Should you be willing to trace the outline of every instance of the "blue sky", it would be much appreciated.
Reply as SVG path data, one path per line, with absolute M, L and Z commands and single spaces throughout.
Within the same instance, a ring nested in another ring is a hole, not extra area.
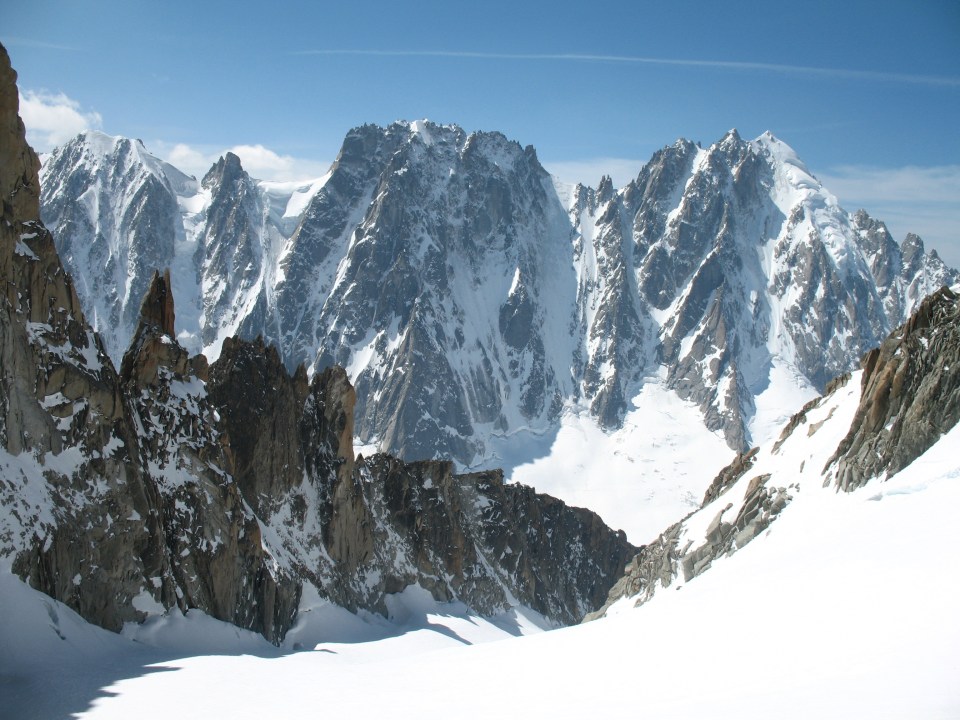
M 0 35 L 18 71 L 30 139 L 43 150 L 85 126 L 142 139 L 151 150 L 198 174 L 226 148 L 238 148 L 250 173 L 263 178 L 322 174 L 351 126 L 425 117 L 471 130 L 499 130 L 522 144 L 534 144 L 543 163 L 562 178 L 594 184 L 605 171 L 621 184 L 634 175 L 655 150 L 683 136 L 709 145 L 734 126 L 747 138 L 769 130 L 790 144 L 847 208 L 863 207 L 888 223 L 897 239 L 914 230 L 954 265 L 960 265 L 960 2 L 865 2 L 501 2 L 182 2 L 2 0 Z

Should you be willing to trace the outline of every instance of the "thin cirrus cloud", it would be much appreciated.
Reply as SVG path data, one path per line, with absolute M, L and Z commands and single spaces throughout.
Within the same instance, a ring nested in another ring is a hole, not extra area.
M 2 37 L 0 40 L 5 47 L 23 47 L 47 50 L 63 51 L 72 52 L 78 50 L 75 47 L 51 42 L 21 37 Z
M 836 68 L 829 68 L 768 63 L 715 60 L 700 60 L 635 56 L 566 53 L 558 54 L 531 54 L 430 50 L 308 49 L 290 52 L 294 55 L 307 56 L 313 55 L 324 56 L 342 55 L 382 57 L 424 57 L 491 60 L 586 62 L 593 63 L 602 62 L 641 65 L 651 65 L 715 69 L 736 71 L 769 72 L 781 74 L 815 76 L 851 80 L 889 82 L 954 87 L 960 87 L 960 77 L 896 73 Z

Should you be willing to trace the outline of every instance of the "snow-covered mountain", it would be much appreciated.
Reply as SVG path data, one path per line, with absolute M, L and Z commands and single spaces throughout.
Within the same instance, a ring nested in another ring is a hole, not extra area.
M 0 568 L 0 676 L 6 695 L 0 716 L 111 718 L 134 714 L 158 718 L 202 712 L 253 718 L 272 711 L 295 717 L 326 711 L 389 713 L 400 717 L 447 716 L 453 707 L 462 716 L 582 717 L 594 713 L 684 718 L 851 717 L 950 718 L 960 709 L 955 670 L 960 662 L 960 564 L 954 561 L 960 536 L 954 517 L 960 494 L 957 443 L 960 438 L 960 293 L 943 290 L 923 302 L 911 320 L 866 357 L 862 370 L 840 377 L 782 428 L 777 440 L 740 459 L 718 475 L 699 509 L 639 552 L 610 596 L 603 618 L 542 634 L 528 611 L 483 618 L 461 602 L 439 600 L 415 584 L 385 597 L 386 617 L 346 610 L 307 592 L 299 603 L 300 616 L 279 647 L 199 611 L 156 613 L 114 635 L 87 623 L 69 607 L 35 590 Z M 426 536 L 438 517 L 428 510 L 449 488 L 432 497 L 422 476 L 402 488 L 424 500 L 416 510 Z M 284 401 L 287 390 L 264 392 L 261 376 L 231 361 L 227 366 L 246 378 L 252 392 L 238 401 Z M 256 360 L 263 349 L 230 340 L 223 352 Z M 241 444 L 252 463 L 277 466 L 254 447 Z M 430 689 L 398 708 L 395 701 L 426 682 Z M 577 560 L 576 552 L 551 558 L 555 568 Z M 478 691 L 470 682 L 488 676 L 493 667 L 497 676 Z M 284 533 L 291 528 L 289 515 L 271 527 Z M 61 687 L 50 693 L 52 676 Z
M 735 451 L 762 440 L 785 415 L 783 393 L 809 400 L 834 375 L 848 370 L 910 312 L 927 292 L 959 277 L 912 235 L 898 246 L 882 224 L 862 212 L 848 214 L 785 144 L 768 133 L 748 142 L 732 131 L 707 149 L 683 140 L 656 153 L 634 181 L 617 191 L 606 178 L 597 189 L 558 186 L 540 165 L 534 152 L 496 133 L 473 133 L 424 121 L 352 129 L 327 176 L 298 186 L 254 181 L 229 153 L 198 183 L 151 156 L 137 142 L 88 132 L 55 151 L 44 161 L 42 211 L 88 311 L 114 359 L 125 349 L 136 322 L 135 304 L 153 268 L 172 267 L 183 344 L 216 360 L 224 339 L 235 334 L 274 342 L 290 371 L 303 362 L 311 374 L 335 363 L 344 366 L 358 391 L 357 430 L 360 439 L 407 458 L 452 457 L 463 466 L 493 466 L 537 436 L 555 434 L 565 413 L 585 413 L 607 432 L 621 427 L 645 384 L 657 383 L 699 407 L 709 431 L 720 432 Z
M 342 367 L 288 370 L 273 346 L 224 336 L 213 365 L 178 342 L 172 273 L 152 273 L 118 372 L 88 320 L 40 215 L 38 160 L 25 143 L 10 60 L 0 47 L 0 530 L 0 717 L 122 717 L 312 715 L 318 710 L 369 714 L 555 717 L 646 714 L 665 717 L 956 716 L 960 640 L 956 452 L 960 407 L 960 285 L 914 303 L 912 296 L 942 268 L 912 239 L 897 247 L 866 217 L 853 218 L 855 246 L 825 220 L 806 228 L 803 241 L 784 231 L 771 248 L 795 286 L 818 277 L 806 309 L 812 322 L 829 310 L 823 364 L 846 342 L 859 314 L 917 304 L 908 321 L 864 356 L 861 369 L 831 381 L 763 447 L 740 456 L 716 476 L 697 510 L 643 547 L 634 547 L 589 511 L 572 508 L 488 471 L 457 475 L 450 463 L 356 454 L 352 420 L 359 401 Z M 701 389 L 668 359 L 672 337 L 695 366 L 698 342 L 715 344 L 706 369 L 725 358 L 763 358 L 760 340 L 747 348 L 725 319 L 750 263 L 731 264 L 718 282 L 709 267 L 738 236 L 732 219 L 720 224 L 715 245 L 665 311 L 640 292 L 646 275 L 630 263 L 614 219 L 629 214 L 629 198 L 603 183 L 597 192 L 581 191 L 572 243 L 575 306 L 584 311 L 582 358 L 608 357 L 594 366 L 595 392 L 574 377 L 575 402 L 595 401 L 593 418 L 616 406 L 615 388 L 642 382 L 637 397 L 681 421 Z M 181 337 L 202 342 L 201 306 L 228 313 L 224 293 L 256 298 L 260 284 L 283 284 L 269 267 L 294 268 L 284 242 L 295 191 L 247 182 L 226 157 L 176 212 L 199 227 L 214 215 L 250 242 L 230 245 L 214 232 L 174 238 L 175 260 L 212 246 L 217 261 L 189 267 L 233 266 L 230 286 L 195 285 L 196 329 Z M 528 279 L 518 258 L 495 328 L 517 362 L 509 379 L 537 377 L 535 360 L 557 350 L 533 343 L 550 310 L 531 289 L 564 305 L 563 283 Z M 414 364 L 444 325 L 416 308 L 434 308 L 429 292 L 409 306 L 404 340 Z M 380 221 L 350 239 L 352 286 L 360 287 L 366 263 L 379 263 Z M 671 245 L 669 212 L 657 240 L 665 277 L 681 274 L 685 244 Z M 613 362 L 651 347 L 659 372 L 631 379 Z M 569 623 L 607 597 L 606 616 L 586 625 L 514 640 L 554 622 Z M 789 328 L 767 334 L 795 370 L 805 356 Z M 709 197 L 704 212 L 676 224 L 677 237 L 710 232 Z M 764 302 L 786 326 L 789 306 L 773 285 Z M 249 201 L 211 211 L 220 184 Z M 426 282 L 408 257 L 391 282 Z M 729 135 L 724 142 L 758 158 L 769 139 L 747 144 Z M 510 212 L 539 216 L 536 190 Z M 601 278 L 634 279 L 637 299 Z M 654 323 L 656 341 L 622 330 Z M 279 235 L 255 231 L 256 217 L 272 222 Z M 847 251 L 872 246 L 862 268 Z M 366 317 L 347 289 L 344 309 Z M 318 198 L 327 186 L 318 182 L 299 191 Z M 650 409 L 627 406 L 626 425 Z M 828 297 L 845 297 L 843 306 L 816 305 Z M 405 213 L 380 197 L 382 213 Z M 427 125 L 398 130 L 436 136 Z M 127 254 L 124 267 L 138 269 L 140 256 Z M 629 556 L 623 579 L 607 593 Z
M 198 610 L 279 643 L 298 618 L 303 597 L 356 611 L 388 613 L 388 598 L 413 585 L 437 601 L 458 601 L 484 615 L 506 617 L 526 613 L 543 624 L 576 622 L 589 610 L 599 606 L 635 547 L 589 510 L 576 508 L 517 484 L 505 484 L 498 470 L 458 475 L 449 461 L 404 462 L 388 455 L 359 456 L 354 449 L 355 392 L 341 367 L 328 367 L 309 378 L 302 367 L 291 375 L 272 346 L 230 338 L 213 366 L 178 343 L 172 274 L 152 272 L 138 310 L 134 334 L 117 370 L 83 312 L 71 275 L 64 270 L 50 233 L 40 220 L 38 158 L 26 144 L 9 57 L 0 51 L 0 368 L 0 575 L 12 573 L 97 625 L 113 630 L 170 611 Z M 215 168 L 204 186 L 216 200 L 215 185 L 234 181 L 229 158 Z M 135 146 L 103 142 L 118 158 L 139 152 Z M 159 181 L 149 174 L 138 176 L 151 193 Z M 240 229 L 250 216 L 227 213 Z

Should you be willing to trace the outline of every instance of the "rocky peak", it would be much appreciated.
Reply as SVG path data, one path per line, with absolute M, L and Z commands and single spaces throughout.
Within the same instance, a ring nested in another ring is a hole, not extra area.
M 239 178 L 246 174 L 242 167 L 241 162 L 239 157 L 233 153 L 228 151 L 226 154 L 220 157 L 203 178 L 201 182 L 202 187 L 209 189 L 215 186 L 232 185 Z
M 12 67 L 6 49 L 0 44 L 0 198 L 2 202 L 3 218 L 8 219 L 15 217 L 21 221 L 36 220 L 40 218 L 39 205 L 40 188 L 39 177 L 40 162 L 36 154 L 25 141 L 25 129 L 19 114 L 19 96 L 16 88 L 17 74 Z
M 278 642 L 294 620 L 302 582 L 287 569 L 272 566 L 268 547 L 263 540 L 259 524 L 233 475 L 231 438 L 222 431 L 221 415 L 206 389 L 209 372 L 205 355 L 191 356 L 175 339 L 173 299 L 169 271 L 155 272 L 142 304 L 137 331 L 121 365 L 122 390 L 137 426 L 141 458 L 159 494 L 156 512 L 162 517 L 170 560 L 170 582 L 177 592 L 162 599 L 166 607 L 175 604 L 182 610 L 197 606 L 217 618 L 260 632 L 269 640 Z
M 154 329 L 171 338 L 175 338 L 175 321 L 174 302 L 169 269 L 165 269 L 162 275 L 157 271 L 155 271 L 148 290 L 142 301 L 140 311 L 140 326 Z
M 183 235 L 176 190 L 197 183 L 149 153 L 136 141 L 91 131 L 80 135 L 48 156 L 42 169 L 42 218 L 56 239 L 58 253 L 70 270 L 85 304 L 86 314 L 102 337 L 114 361 L 118 363 L 136 330 L 139 319 L 139 303 L 149 289 L 154 269 L 174 266 L 176 240 Z
M 913 233 L 908 233 L 901 246 L 905 264 L 911 268 L 916 259 L 923 256 L 925 251 L 924 243 L 920 237 Z
M 711 156 L 719 156 L 732 165 L 735 164 L 736 160 L 749 146 L 741 137 L 736 129 L 734 128 L 730 130 L 714 145 L 708 151 Z
M 169 268 L 161 275 L 159 271 L 154 272 L 149 288 L 142 301 L 137 329 L 130 347 L 124 355 L 121 363 L 120 376 L 124 382 L 140 388 L 163 384 L 164 375 L 179 378 L 194 376 L 201 380 L 207 380 L 208 364 L 205 356 L 201 354 L 191 358 L 188 352 L 176 341 L 174 301 Z
M 598 186 L 596 193 L 597 201 L 602 204 L 610 201 L 613 197 L 615 190 L 610 175 L 603 175 Z

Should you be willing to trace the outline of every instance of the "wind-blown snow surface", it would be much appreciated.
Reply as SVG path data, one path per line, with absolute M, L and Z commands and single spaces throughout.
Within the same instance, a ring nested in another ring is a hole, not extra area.
M 145 718 L 196 717 L 260 718 L 266 715 L 295 718 L 350 713 L 368 717 L 532 717 L 575 718 L 605 716 L 672 718 L 954 718 L 960 714 L 960 561 L 960 528 L 954 513 L 960 502 L 959 425 L 912 465 L 887 482 L 874 481 L 848 495 L 819 485 L 810 473 L 797 477 L 800 490 L 766 533 L 679 589 L 661 590 L 649 603 L 588 624 L 524 637 L 509 637 L 534 629 L 534 621 L 507 617 L 493 622 L 466 616 L 462 607 L 436 605 L 411 588 L 394 603 L 394 626 L 316 603 L 305 624 L 291 632 L 284 649 L 276 650 L 253 635 L 194 614 L 169 616 L 119 637 L 82 623 L 70 610 L 29 589 L 5 570 L 0 575 L 0 717 L 11 717 Z M 290 652 L 296 642 L 304 652 Z

